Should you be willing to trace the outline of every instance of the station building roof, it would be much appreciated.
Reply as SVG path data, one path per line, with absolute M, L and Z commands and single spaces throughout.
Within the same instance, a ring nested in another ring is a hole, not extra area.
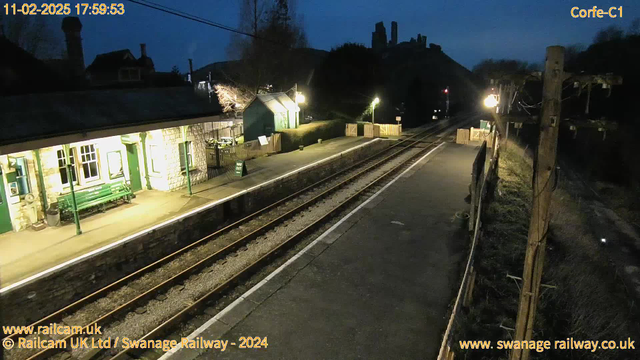
M 276 113 L 280 113 L 290 111 L 294 112 L 298 110 L 295 104 L 290 97 L 283 92 L 277 92 L 279 93 L 258 94 L 252 103 L 257 100 L 263 103 L 271 112 Z M 247 107 L 251 105 L 250 103 Z
M 201 122 L 208 121 L 215 121 L 222 112 L 216 96 L 210 98 L 198 96 L 191 87 L 172 87 L 164 88 L 120 89 L 65 92 L 13 96 L 0 98 L 0 105 L 3 129 L 0 133 L 0 154 L 27 150 L 56 145 L 78 140 L 117 135 L 137 131 L 143 131 L 186 124 L 184 120 L 197 119 Z

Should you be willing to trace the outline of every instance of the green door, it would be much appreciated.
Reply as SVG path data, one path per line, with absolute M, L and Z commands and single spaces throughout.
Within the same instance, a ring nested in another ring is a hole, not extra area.
M 127 152 L 127 158 L 128 166 L 130 177 L 130 185 L 133 192 L 140 191 L 142 188 L 140 172 L 138 159 L 137 144 L 126 144 Z
M 13 230 L 7 201 L 6 194 L 4 186 L 4 177 L 0 168 L 0 233 L 4 233 Z

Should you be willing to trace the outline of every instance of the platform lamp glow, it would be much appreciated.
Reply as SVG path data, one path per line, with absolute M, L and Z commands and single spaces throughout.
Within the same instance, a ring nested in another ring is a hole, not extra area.
M 492 94 L 491 94 L 487 96 L 487 97 L 484 101 L 484 106 L 488 108 L 493 108 L 497 106 L 498 104 L 498 99 L 496 95 Z
M 380 101 L 378 97 L 376 97 L 371 104 L 372 108 L 372 124 L 375 124 L 375 107 Z
M 305 96 L 300 92 L 296 92 L 295 98 L 296 110 L 298 111 L 296 127 L 298 127 L 300 124 L 300 119 L 299 121 L 300 115 L 300 107 L 297 105 L 302 104 L 304 104 L 306 100 Z

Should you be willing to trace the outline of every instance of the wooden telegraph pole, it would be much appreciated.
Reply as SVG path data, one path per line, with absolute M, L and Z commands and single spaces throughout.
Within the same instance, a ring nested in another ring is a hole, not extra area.
M 531 340 L 533 329 L 542 276 L 549 219 L 549 207 L 554 184 L 558 136 L 560 119 L 562 83 L 564 78 L 563 70 L 564 62 L 564 48 L 560 46 L 552 46 L 547 48 L 543 87 L 543 100 L 540 124 L 540 133 L 537 154 L 537 160 L 534 165 L 533 202 L 523 274 L 523 280 L 519 303 L 514 341 Z M 529 356 L 529 350 L 523 349 L 519 350 L 513 349 L 511 355 L 510 360 L 527 360 Z

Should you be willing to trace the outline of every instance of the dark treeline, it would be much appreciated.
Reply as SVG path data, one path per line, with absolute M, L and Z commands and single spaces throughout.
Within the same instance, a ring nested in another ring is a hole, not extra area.
M 640 119 L 636 105 L 640 95 L 640 20 L 635 20 L 630 28 L 626 30 L 613 26 L 600 30 L 589 47 L 578 44 L 566 46 L 565 59 L 565 70 L 575 74 L 615 74 L 623 77 L 623 84 L 613 88 L 609 97 L 609 89 L 603 89 L 601 85 L 593 85 L 589 105 L 589 114 L 585 113 L 587 102 L 587 92 L 584 88 L 580 93 L 572 84 L 566 83 L 563 90 L 562 117 L 568 118 L 615 121 L 618 125 L 618 129 L 604 132 L 594 128 L 579 128 L 576 137 L 566 126 L 562 127 L 559 141 L 560 157 L 571 160 L 572 164 L 590 180 L 599 180 L 612 182 L 635 189 L 640 188 L 640 170 L 638 166 L 636 141 L 640 136 Z M 498 75 L 502 73 L 527 72 L 542 70 L 542 64 L 531 64 L 515 60 L 484 60 L 473 69 L 475 73 L 485 78 Z M 532 82 L 527 84 L 514 103 L 513 111 L 520 114 L 538 115 L 541 92 L 541 84 Z M 537 131 L 525 127 L 522 133 L 531 145 L 535 144 Z

